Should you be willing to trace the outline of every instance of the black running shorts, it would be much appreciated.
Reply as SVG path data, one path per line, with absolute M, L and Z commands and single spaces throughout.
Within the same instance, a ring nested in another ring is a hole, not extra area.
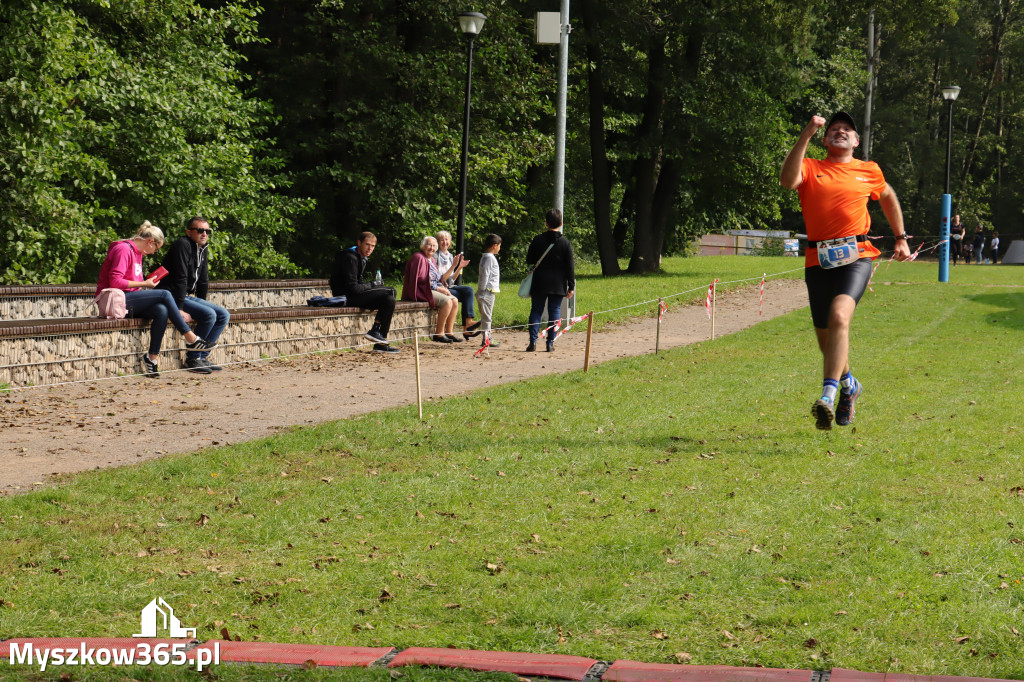
M 871 276 L 873 264 L 871 258 L 862 258 L 851 264 L 831 269 L 824 269 L 819 266 L 806 267 L 805 272 L 805 279 L 814 327 L 820 329 L 827 329 L 829 314 L 832 302 L 839 295 L 848 295 L 858 303 L 866 289 Z

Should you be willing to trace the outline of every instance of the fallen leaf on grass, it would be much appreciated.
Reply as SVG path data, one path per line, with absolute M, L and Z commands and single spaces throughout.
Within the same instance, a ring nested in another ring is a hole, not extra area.
M 208 524 L 210 517 L 204 513 L 197 519 L 196 524 L 198 527 L 202 527 Z
M 961 636 L 959 637 L 954 637 L 953 640 L 955 643 L 962 644 L 970 640 L 970 636 Z
M 683 663 L 690 662 L 693 657 L 690 653 L 686 652 L 678 652 L 674 654 L 674 656 L 678 663 Z
M 382 603 L 386 603 L 392 601 L 394 598 L 392 594 L 384 587 L 378 597 L 378 601 Z
M 658 640 L 665 640 L 669 638 L 669 635 L 664 632 L 660 630 L 656 630 L 651 632 L 651 638 Z
M 493 575 L 500 573 L 503 569 L 503 565 L 488 562 L 486 565 L 486 569 Z

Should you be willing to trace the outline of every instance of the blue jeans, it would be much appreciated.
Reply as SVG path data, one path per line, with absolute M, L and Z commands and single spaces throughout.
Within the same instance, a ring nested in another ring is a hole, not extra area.
M 210 343 L 216 342 L 228 324 L 230 317 L 229 311 L 220 306 L 197 297 L 187 296 L 183 303 L 183 310 L 191 316 L 195 323 L 195 333 Z M 192 359 L 209 357 L 209 350 L 202 351 L 188 351 L 185 356 Z
M 125 299 L 127 310 L 127 318 L 152 318 L 149 352 L 153 356 L 159 354 L 168 321 L 182 334 L 188 333 L 190 329 L 181 314 L 170 291 L 159 289 L 142 289 L 135 291 L 125 291 Z
M 564 296 L 560 294 L 552 294 L 550 295 L 535 295 L 531 297 L 531 310 L 529 318 L 529 336 L 531 344 L 536 343 L 539 335 L 541 318 L 546 302 L 548 313 L 548 324 L 550 325 L 560 318 L 560 309 L 562 300 Z M 552 335 L 549 334 L 548 339 L 551 342 Z
M 475 293 L 472 287 L 467 285 L 454 285 L 446 288 L 448 288 L 452 295 L 458 299 L 461 305 L 461 316 L 462 324 L 465 325 L 467 318 L 475 318 L 474 303 Z

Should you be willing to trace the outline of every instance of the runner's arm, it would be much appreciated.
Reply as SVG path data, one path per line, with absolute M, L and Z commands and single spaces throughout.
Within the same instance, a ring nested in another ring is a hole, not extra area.
M 806 154 L 810 141 L 818 130 L 825 125 L 825 119 L 819 116 L 813 116 L 811 120 L 803 130 L 799 138 L 785 158 L 780 174 L 780 184 L 789 189 L 797 189 L 802 181 L 802 162 Z

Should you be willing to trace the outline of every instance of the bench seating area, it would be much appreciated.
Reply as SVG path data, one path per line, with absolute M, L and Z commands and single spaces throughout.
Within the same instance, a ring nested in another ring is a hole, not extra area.
M 150 319 L 109 320 L 90 317 L 96 285 L 0 287 L 0 386 L 24 387 L 140 373 L 138 357 L 148 348 Z M 331 296 L 327 280 L 223 281 L 209 283 L 208 299 L 230 310 L 231 321 L 210 358 L 221 364 L 327 350 L 366 343 L 362 335 L 370 328 L 375 313 L 357 308 L 316 308 L 305 305 L 311 296 Z M 396 338 L 431 333 L 434 313 L 425 303 L 397 303 L 390 336 Z M 184 359 L 183 338 L 171 326 L 165 335 L 159 366 L 162 371 L 182 368 Z

